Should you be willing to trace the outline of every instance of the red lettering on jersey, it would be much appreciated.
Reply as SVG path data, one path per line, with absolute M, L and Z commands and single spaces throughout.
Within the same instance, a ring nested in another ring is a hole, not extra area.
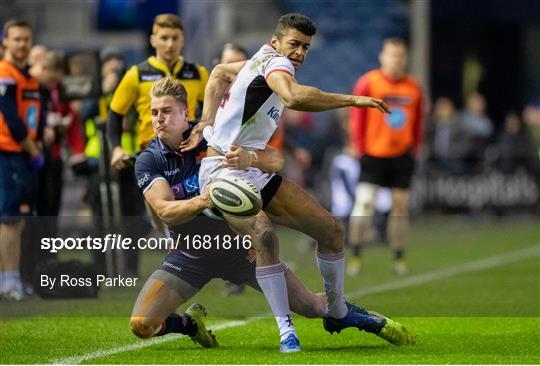
M 224 96 L 220 105 L 220 108 L 224 108 L 226 103 L 229 101 L 230 97 L 230 92 L 231 91 L 227 92 L 225 96 Z

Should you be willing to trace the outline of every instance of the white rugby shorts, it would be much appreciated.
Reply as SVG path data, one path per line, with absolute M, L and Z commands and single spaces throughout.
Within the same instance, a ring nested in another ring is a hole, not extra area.
M 257 168 L 250 167 L 244 170 L 233 170 L 220 166 L 225 159 L 225 156 L 213 156 L 211 157 L 202 158 L 199 174 L 199 181 L 200 193 L 204 192 L 205 188 L 209 181 L 216 179 L 218 177 L 229 176 L 240 177 L 246 179 L 256 186 L 260 192 L 265 187 L 275 174 L 273 173 L 264 172 Z

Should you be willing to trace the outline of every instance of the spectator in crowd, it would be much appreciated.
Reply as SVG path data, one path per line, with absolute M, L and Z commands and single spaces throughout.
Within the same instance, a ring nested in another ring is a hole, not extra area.
M 427 132 L 429 136 L 428 140 L 431 146 L 431 154 L 435 161 L 437 167 L 444 172 L 456 175 L 460 175 L 466 173 L 466 165 L 464 159 L 467 152 L 471 149 L 465 137 L 465 132 L 460 123 L 459 116 L 455 109 L 454 103 L 447 97 L 439 97 L 434 104 L 433 114 Z
M 222 64 L 232 63 L 247 60 L 248 58 L 248 54 L 246 50 L 241 46 L 237 44 L 233 43 L 226 43 L 223 48 L 221 53 L 220 62 Z
M 539 155 L 540 157 L 540 96 L 534 100 L 528 103 L 524 108 L 522 113 L 523 121 L 531 136 L 538 150 Z
M 55 237 L 58 233 L 58 218 L 62 196 L 64 167 L 62 151 L 65 147 L 69 148 L 69 164 L 80 163 L 84 158 L 84 143 L 79 116 L 71 108 L 69 102 L 62 100 L 61 95 L 61 82 L 64 76 L 64 58 L 59 53 L 48 51 L 31 68 L 40 84 L 46 122 L 44 126 L 43 137 L 44 166 L 39 175 L 38 201 L 36 206 L 39 223 L 36 228 L 28 232 L 29 240 L 23 241 L 23 250 L 25 254 L 21 261 L 21 274 L 25 283 L 29 284 L 33 282 L 35 269 L 39 262 L 46 260 L 50 257 L 50 253 L 40 251 L 38 244 L 41 237 Z
M 285 176 L 301 186 L 306 187 L 309 183 L 309 171 L 312 161 L 312 154 L 310 150 L 311 141 L 311 132 L 313 125 L 313 117 L 311 113 L 292 110 L 285 108 L 280 120 L 280 124 L 283 124 L 284 149 L 286 160 L 284 171 Z
M 37 78 L 37 75 L 41 73 L 42 62 L 44 57 L 48 50 L 44 45 L 34 45 L 31 49 L 28 59 L 28 63 L 30 67 L 30 74 Z
M 486 113 L 486 101 L 484 96 L 478 93 L 473 93 L 466 98 L 465 110 L 461 113 L 460 120 L 460 124 L 465 134 L 463 142 L 469 149 L 466 153 L 466 157 L 468 168 L 468 172 L 476 172 L 481 166 L 483 159 L 485 150 L 488 144 L 493 131 L 493 125 Z
M 87 177 L 86 201 L 90 206 L 93 216 L 93 231 L 97 234 L 102 233 L 107 226 L 106 220 L 109 220 L 105 199 L 106 195 L 102 193 L 102 188 L 105 183 L 103 172 L 100 168 L 100 163 L 103 148 L 101 135 L 105 130 L 110 104 L 113 94 L 125 71 L 125 61 L 119 50 L 112 48 L 105 48 L 100 52 L 101 68 L 101 94 L 100 98 L 86 99 L 82 105 L 81 113 L 84 121 L 84 133 L 86 140 L 85 152 L 86 162 L 83 171 Z M 123 120 L 121 140 L 122 148 L 131 155 L 137 151 L 136 140 L 136 130 L 137 118 L 134 111 L 130 111 Z M 128 189 L 121 186 L 118 192 L 122 197 L 113 197 L 113 202 L 115 199 L 126 202 L 133 198 L 128 196 L 132 190 L 129 187 L 133 186 L 128 174 L 121 173 L 119 184 L 129 184 Z M 106 257 L 103 253 L 93 252 L 93 258 L 98 272 L 103 274 L 107 273 Z M 133 270 L 137 267 L 136 258 L 123 256 L 123 267 L 116 270 Z M 126 216 L 130 215 L 130 206 L 122 203 L 119 207 Z M 142 230 L 146 230 L 146 225 L 141 225 Z M 103 164 L 102 168 L 108 165 Z
M 353 92 L 354 95 L 364 95 L 385 100 L 391 108 L 391 114 L 379 114 L 367 109 L 351 108 L 349 130 L 350 137 L 360 159 L 362 172 L 355 196 L 355 204 L 350 221 L 350 241 L 353 248 L 353 256 L 349 261 L 347 270 L 349 274 L 359 273 L 361 263 L 361 246 L 365 241 L 365 234 L 371 223 L 375 208 L 376 193 L 379 187 L 391 187 L 392 207 L 388 227 L 388 236 L 394 255 L 394 272 L 400 276 L 407 273 L 404 255 L 409 229 L 408 207 L 409 191 L 415 164 L 415 157 L 422 138 L 423 100 L 421 88 L 416 80 L 406 72 L 408 48 L 402 39 L 391 38 L 384 41 L 379 57 L 381 68 L 367 73 L 358 79 Z
M 41 72 L 36 76 L 44 88 L 43 92 L 46 110 L 46 124 L 44 128 L 45 158 L 45 165 L 41 175 L 40 183 L 40 203 L 37 214 L 47 216 L 56 216 L 59 214 L 63 177 L 62 147 L 69 147 L 69 163 L 78 163 L 84 159 L 84 142 L 79 115 L 72 110 L 70 104 L 61 98 L 61 82 L 64 76 L 64 59 L 62 55 L 50 51 L 45 54 L 41 62 Z
M 3 46 L 5 50 L 4 58 L 0 63 L 0 296 L 19 301 L 24 295 L 20 273 L 21 239 L 25 223 L 24 217 L 32 214 L 35 201 L 35 186 L 37 181 L 36 172 L 43 166 L 43 156 L 40 143 L 43 125 L 43 114 L 38 81 L 29 74 L 27 61 L 32 44 L 32 30 L 29 24 L 21 20 L 13 19 L 6 22 L 3 29 Z
M 538 158 L 535 146 L 527 131 L 517 113 L 513 112 L 506 113 L 504 124 L 504 128 L 498 139 L 497 145 L 498 155 L 498 168 L 504 173 L 509 174 L 516 173 L 520 168 L 530 174 L 537 174 Z

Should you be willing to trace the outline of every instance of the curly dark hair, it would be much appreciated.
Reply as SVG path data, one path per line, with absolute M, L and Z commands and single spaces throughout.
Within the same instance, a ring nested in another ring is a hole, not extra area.
M 278 38 L 282 37 L 287 29 L 295 29 L 308 36 L 313 36 L 316 32 L 316 28 L 311 19 L 306 16 L 302 14 L 296 13 L 289 13 L 280 17 L 274 33 Z

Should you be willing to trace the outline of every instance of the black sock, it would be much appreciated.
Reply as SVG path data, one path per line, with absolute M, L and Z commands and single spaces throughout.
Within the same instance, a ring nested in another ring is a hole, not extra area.
M 352 252 L 354 257 L 361 257 L 361 251 L 362 247 L 359 245 L 353 245 L 352 248 Z
M 404 255 L 404 250 L 400 249 L 399 250 L 395 250 L 394 253 L 394 260 L 398 260 L 403 259 Z
M 195 336 L 198 330 L 197 325 L 189 315 L 185 314 L 180 315 L 173 312 L 165 321 L 162 326 L 161 330 L 155 336 L 161 336 L 170 333 L 179 333 L 191 336 Z

